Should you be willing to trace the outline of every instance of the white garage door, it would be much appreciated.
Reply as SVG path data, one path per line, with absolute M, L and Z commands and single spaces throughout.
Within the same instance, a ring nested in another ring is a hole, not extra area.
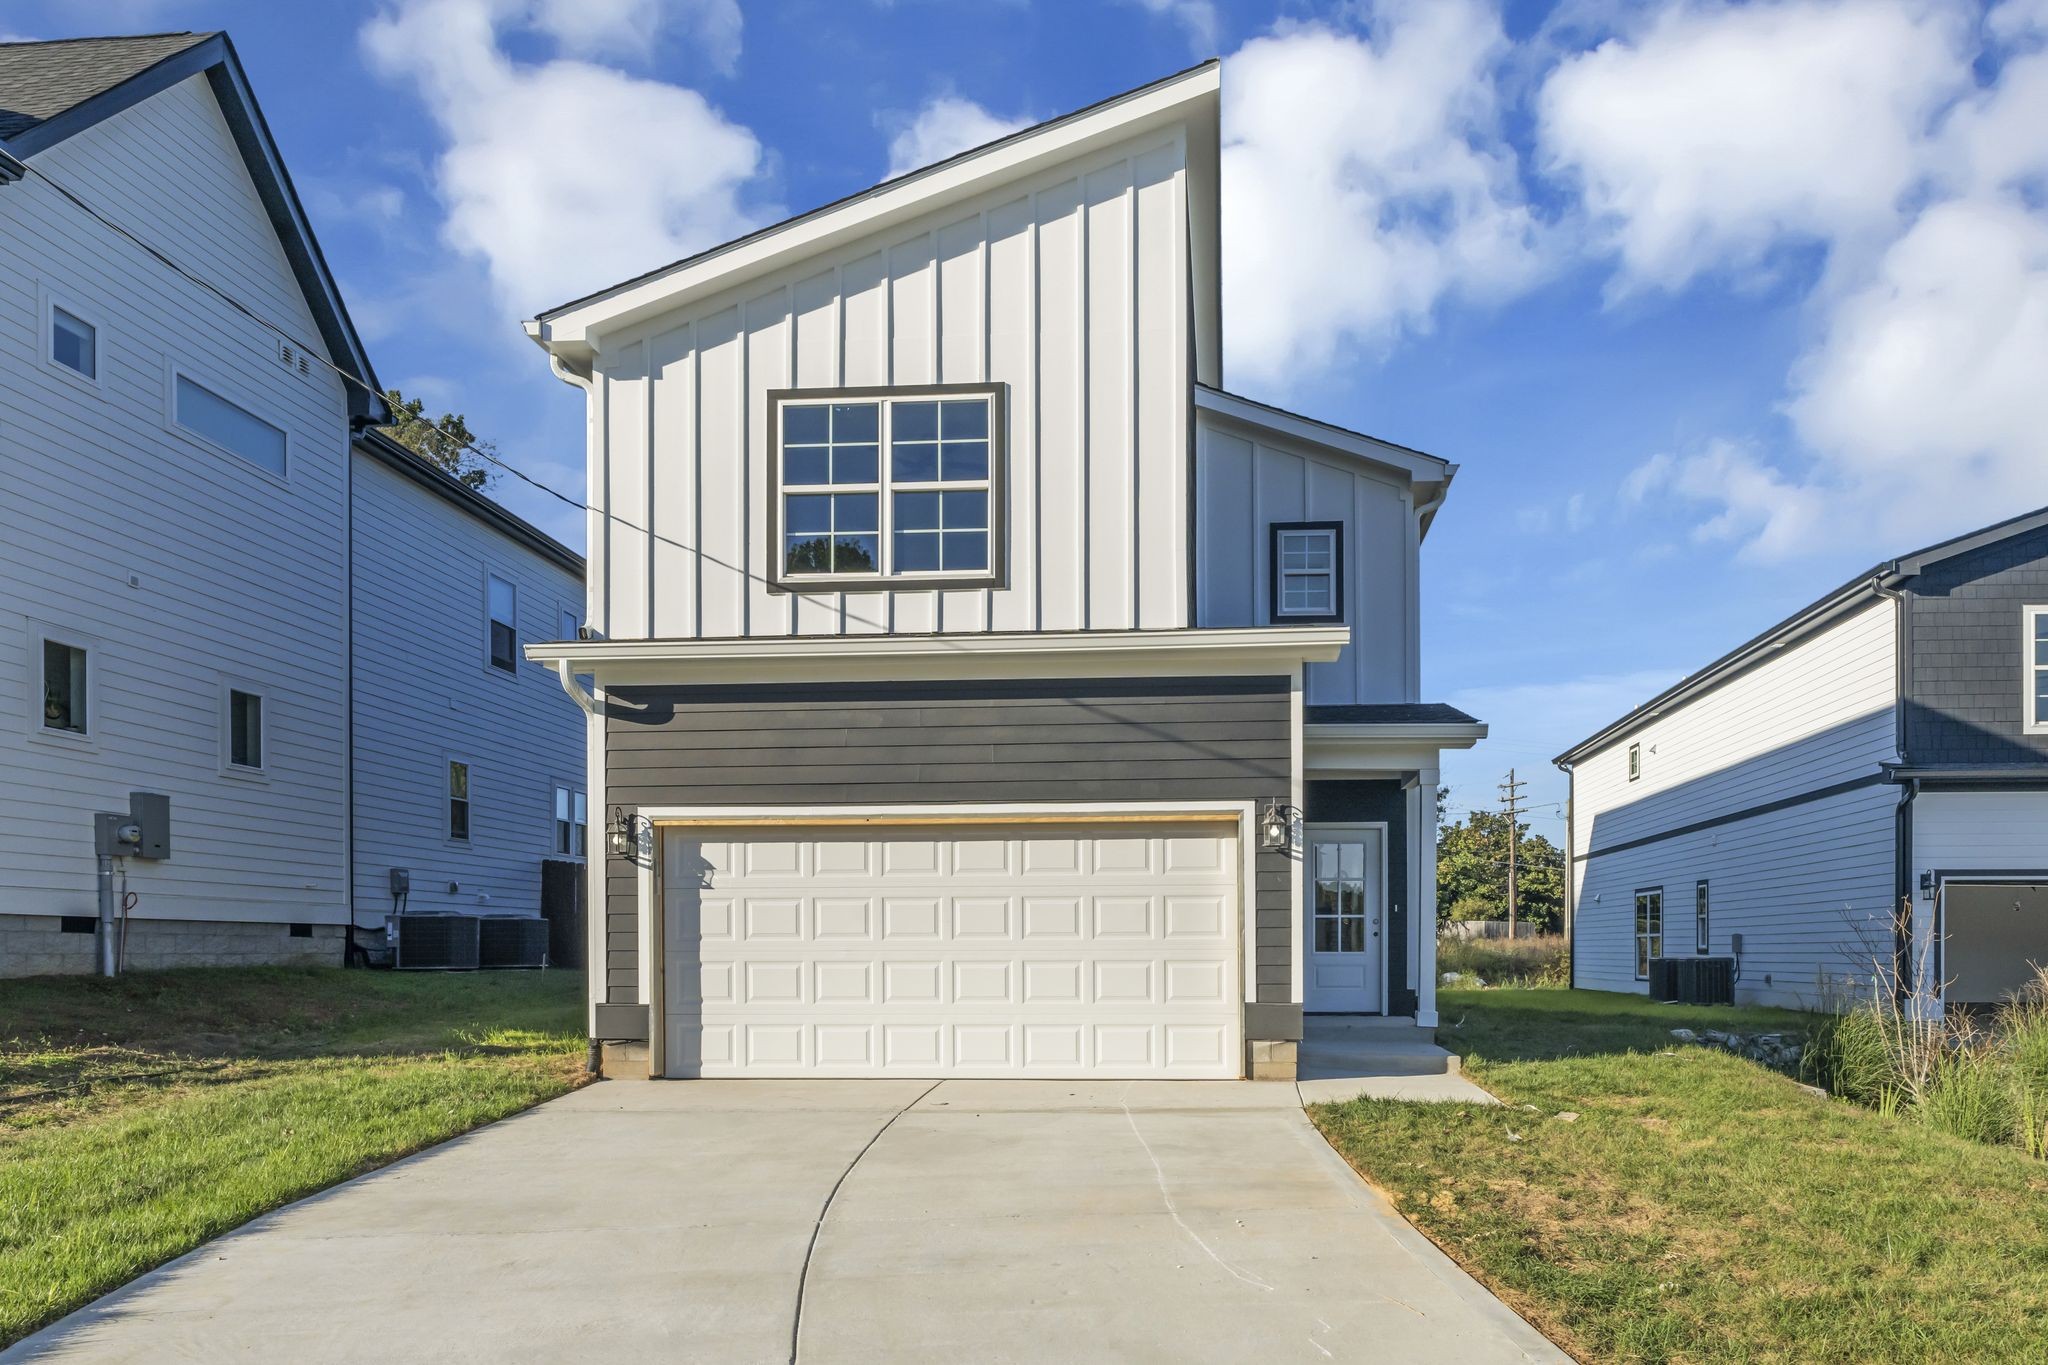
M 1020 825 L 736 831 L 709 838 L 679 827 L 665 830 L 667 1071 L 675 1076 L 1237 1077 L 1241 1071 L 1237 841 L 1231 824 Z

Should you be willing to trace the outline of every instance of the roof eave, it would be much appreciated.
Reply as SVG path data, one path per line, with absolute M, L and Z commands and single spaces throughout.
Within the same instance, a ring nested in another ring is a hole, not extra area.
M 1446 490 L 1458 466 L 1443 458 L 1200 383 L 1195 388 L 1196 407 L 1215 416 L 1376 466 L 1413 482 L 1442 483 Z
M 528 336 L 553 353 L 580 363 L 601 350 L 601 334 L 626 328 L 697 298 L 728 289 L 797 258 L 819 252 L 925 214 L 941 206 L 1147 130 L 1206 115 L 1213 122 L 1220 86 L 1220 66 L 1212 61 L 1077 112 L 1041 124 L 768 227 L 579 300 L 544 311 L 524 324 Z
M 374 427 L 359 432 L 354 439 L 355 448 L 498 532 L 579 579 L 586 578 L 587 568 L 584 558 L 537 527 L 443 471 L 388 434 Z

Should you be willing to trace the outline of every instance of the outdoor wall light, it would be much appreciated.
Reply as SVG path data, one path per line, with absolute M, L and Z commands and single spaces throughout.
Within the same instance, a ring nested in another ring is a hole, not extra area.
M 1932 900 L 1935 892 L 1935 879 L 1932 871 L 1922 871 L 1919 876 L 1919 889 L 1923 900 Z
M 614 806 L 609 827 L 609 848 L 612 856 L 620 858 L 634 858 L 639 850 L 640 825 L 652 823 L 634 813 L 626 812 L 623 807 Z
M 1259 849 L 1268 852 L 1284 851 L 1290 847 L 1293 821 L 1301 817 L 1298 809 L 1283 803 L 1276 798 L 1270 798 L 1266 804 L 1259 819 Z

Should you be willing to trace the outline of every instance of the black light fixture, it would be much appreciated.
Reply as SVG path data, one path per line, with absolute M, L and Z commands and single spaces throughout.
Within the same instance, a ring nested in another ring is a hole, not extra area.
M 1300 818 L 1301 812 L 1296 808 L 1282 802 L 1277 798 L 1269 798 L 1259 817 L 1259 847 L 1262 852 L 1283 852 L 1290 847 L 1293 822 Z
M 1919 889 L 1923 899 L 1932 900 L 1935 889 L 1935 879 L 1932 871 L 1921 871 L 1919 878 Z
M 639 852 L 640 825 L 650 823 L 635 813 L 627 812 L 623 807 L 615 806 L 612 810 L 609 828 L 609 848 L 612 856 L 620 858 L 634 858 Z

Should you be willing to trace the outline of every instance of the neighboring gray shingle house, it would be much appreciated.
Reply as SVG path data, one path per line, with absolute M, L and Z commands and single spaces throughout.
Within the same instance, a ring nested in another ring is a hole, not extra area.
M 490 574 L 513 585 L 516 638 L 554 636 L 582 591 L 577 557 L 369 429 L 388 416 L 374 376 L 226 35 L 189 33 L 0 45 L 0 142 L 29 172 L 0 186 L 0 544 L 0 694 L 15 698 L 0 732 L 0 975 L 90 967 L 96 905 L 93 812 L 126 809 L 131 790 L 171 797 L 172 857 L 127 863 L 129 966 L 251 961 L 338 961 L 351 910 L 370 926 L 388 906 L 388 866 L 418 869 L 413 904 L 535 910 L 541 860 L 557 849 L 557 786 L 573 799 L 582 762 L 580 714 L 539 669 L 491 666 Z M 470 840 L 448 840 L 449 755 L 474 764 Z M 283 336 L 154 256 L 104 217 L 275 324 Z M 471 666 L 468 679 L 439 669 L 450 651 Z
M 1878 984 L 1914 992 L 1930 1007 L 1997 1002 L 2030 980 L 2032 964 L 2048 965 L 2048 510 L 2033 512 L 1879 565 L 1591 736 L 1556 760 L 1572 774 L 1571 839 L 1575 982 L 1583 987 L 1642 990 L 1652 957 L 1739 953 L 1738 998 L 1810 1006 Z
M 622 851 L 593 875 L 591 1028 L 614 1062 L 670 1075 L 1291 1076 L 1305 1011 L 1386 1014 L 1434 1025 L 1434 792 L 1440 750 L 1474 744 L 1484 727 L 1449 708 L 1420 706 L 1419 547 L 1456 471 L 1444 460 L 1245 399 L 1222 387 L 1217 65 L 1212 63 L 995 142 L 543 314 L 528 327 L 560 376 L 589 394 L 591 638 L 529 646 L 590 710 L 590 789 Z

